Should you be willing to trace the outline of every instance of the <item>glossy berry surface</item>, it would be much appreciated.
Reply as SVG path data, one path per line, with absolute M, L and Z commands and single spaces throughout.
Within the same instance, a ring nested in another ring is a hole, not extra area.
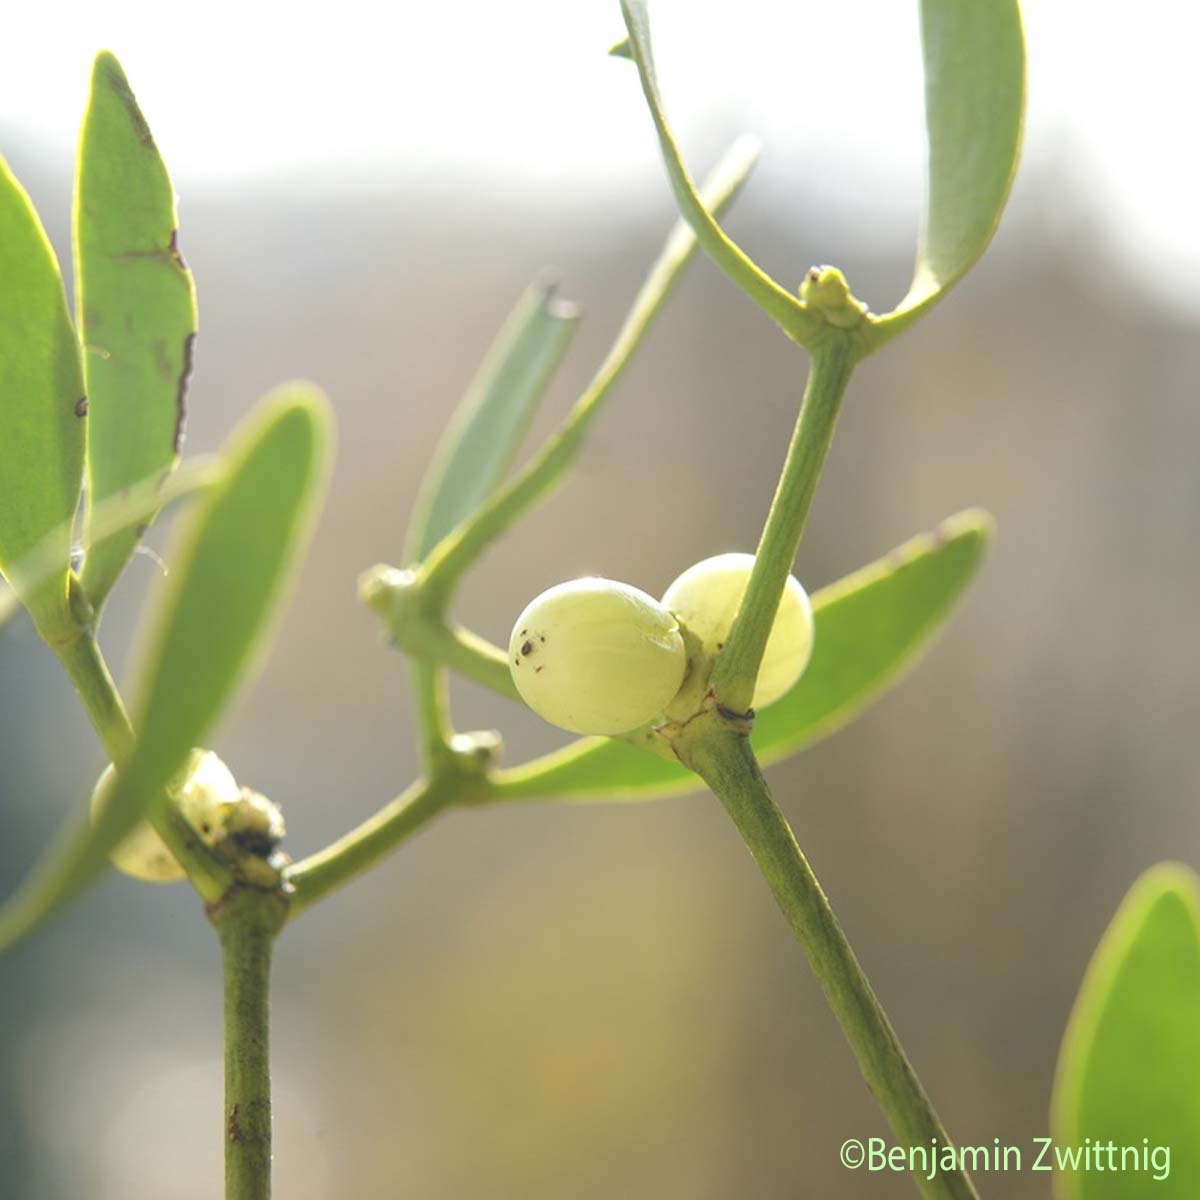
M 530 603 L 515 623 L 509 645 L 509 669 L 524 702 L 547 721 L 573 733 L 618 734 L 634 729 L 657 717 L 679 690 L 687 667 L 686 656 L 677 621 L 653 597 L 629 585 L 598 578 L 585 578 L 553 586 Z
M 726 553 L 702 561 L 684 571 L 665 592 L 662 603 L 699 640 L 705 653 L 716 654 L 722 649 L 730 631 L 755 561 L 751 553 Z M 782 697 L 801 677 L 811 657 L 814 632 L 812 608 L 806 591 L 794 577 L 789 576 L 769 635 L 751 703 L 758 709 Z

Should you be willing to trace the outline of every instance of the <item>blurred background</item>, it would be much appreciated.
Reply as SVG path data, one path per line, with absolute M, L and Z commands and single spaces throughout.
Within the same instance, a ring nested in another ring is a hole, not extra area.
M 770 774 L 778 795 L 949 1129 L 961 1143 L 1024 1143 L 1045 1133 L 1056 1048 L 1086 961 L 1123 893 L 1143 867 L 1168 856 L 1199 864 L 1200 444 L 1200 237 L 1195 147 L 1197 10 L 1160 0 L 1129 13 L 1082 0 L 1029 0 L 1029 146 L 1010 212 L 991 252 L 948 302 L 856 374 L 797 569 L 815 589 L 968 504 L 994 512 L 1000 536 L 966 603 L 914 675 L 848 730 Z M 551 429 L 597 365 L 674 214 L 631 66 L 603 56 L 622 29 L 614 2 L 294 7 L 216 3 L 177 14 L 134 0 L 26 11 L 0 46 L 0 148 L 32 193 L 64 262 L 68 260 L 72 145 L 95 49 L 119 53 L 172 171 L 202 310 L 187 451 L 211 452 L 259 393 L 300 375 L 328 389 L 340 420 L 339 458 L 328 507 L 271 661 L 212 742 L 241 780 L 283 803 L 294 857 L 319 849 L 403 788 L 417 770 L 404 668 L 354 594 L 358 571 L 399 557 L 406 517 L 438 434 L 519 291 L 549 264 L 586 317 L 529 444 Z M 531 805 L 451 815 L 289 930 L 278 948 L 275 1014 L 277 1194 L 290 1200 L 348 1196 L 467 1200 L 909 1195 L 909 1183 L 841 1169 L 839 1143 L 886 1132 L 798 949 L 718 804 L 697 796 L 624 806 Z M 18 1200 L 207 1200 L 220 1193 L 220 985 L 216 941 L 186 886 L 152 889 L 115 875 L 0 965 L 0 1195 Z M 921 80 L 916 5 L 718 4 L 655 0 L 656 35 L 667 102 L 697 173 L 743 130 L 762 136 L 765 157 L 728 224 L 750 251 L 789 285 L 813 262 L 841 265 L 858 295 L 881 312 L 906 290 L 922 190 Z M 494 641 L 542 587 L 582 572 L 604 573 L 655 592 L 703 556 L 753 547 L 803 384 L 804 356 L 704 260 L 697 260 L 615 396 L 569 484 L 482 563 L 463 591 L 458 616 Z M 0 633 L 0 885 L 8 892 L 102 767 L 95 740 L 52 660 L 21 620 Z M 513 763 L 560 741 L 528 714 L 465 685 L 454 692 L 459 728 L 500 727 Z M 113 663 L 124 663 L 154 561 L 139 556 L 112 600 L 103 635 Z M 1045 1175 L 982 1179 L 991 1195 L 1047 1196 Z

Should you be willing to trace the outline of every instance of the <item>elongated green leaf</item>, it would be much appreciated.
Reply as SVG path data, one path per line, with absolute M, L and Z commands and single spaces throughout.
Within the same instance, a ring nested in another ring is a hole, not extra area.
M 900 676 L 948 615 L 979 564 L 992 526 L 988 515 L 972 510 L 946 520 L 935 533 L 916 537 L 884 557 L 814 595 L 815 636 L 813 657 L 803 677 L 787 695 L 758 713 L 752 741 L 761 762 L 770 763 L 787 757 L 846 724 Z M 584 738 L 561 750 L 496 775 L 503 796 L 596 799 L 638 799 L 686 792 L 703 786 L 683 765 L 651 755 L 628 743 L 604 738 Z
M 135 528 L 102 539 L 95 530 L 95 508 L 139 480 L 168 472 L 177 464 L 184 427 L 185 395 L 197 322 L 194 285 L 177 247 L 177 218 L 171 181 L 118 61 L 106 51 L 95 59 L 90 98 L 83 125 L 78 155 L 75 206 L 76 292 L 89 406 L 87 467 L 88 481 L 83 585 L 95 609 L 100 607 L 140 537 Z
M 620 0 L 629 37 L 610 51 L 614 56 L 632 59 L 637 68 L 646 102 L 656 131 L 665 168 L 681 214 L 694 230 L 702 247 L 729 278 L 792 337 L 806 345 L 819 330 L 822 324 L 797 297 L 759 268 L 723 230 L 715 217 L 705 205 L 685 164 L 667 119 L 658 84 L 652 50 L 646 0 Z
M 71 323 L 58 262 L 27 194 L 0 158 L 0 569 L 46 638 L 64 637 L 72 624 L 68 601 L 70 526 L 80 494 L 84 449 L 86 407 L 78 345 Z M 18 566 L 43 539 L 56 532 L 56 571 L 51 579 L 39 585 L 24 583 Z
M 1106 932 L 1089 967 L 1071 1017 L 1059 1059 L 1052 1115 L 1052 1130 L 1056 1151 L 1103 1146 L 1101 1166 L 1085 1160 L 1056 1174 L 1056 1194 L 1063 1200 L 1137 1200 L 1141 1197 L 1188 1200 L 1200 1195 L 1200 880 L 1189 867 L 1163 863 L 1149 870 L 1135 883 Z M 1109 1142 L 1117 1148 L 1110 1160 Z
M 486 546 L 514 524 L 520 516 L 542 500 L 566 474 L 584 444 L 585 437 L 696 251 L 697 237 L 685 220 L 676 221 L 659 255 L 652 266 L 603 361 L 558 431 L 514 477 L 496 490 L 489 500 L 436 546 L 426 558 L 422 588 L 424 597 L 445 599 L 459 578 Z M 741 136 L 730 146 L 705 180 L 700 200 L 707 210 L 719 215 L 734 201 L 759 157 L 757 139 Z
M 927 207 L 910 291 L 893 312 L 877 320 L 866 336 L 872 349 L 914 322 L 979 259 L 994 235 L 1010 191 L 1020 151 L 1024 104 L 1024 44 L 1018 0 L 921 0 L 929 156 Z
M 329 422 L 325 400 L 308 386 L 292 385 L 276 392 L 235 436 L 222 477 L 192 513 L 176 539 L 171 570 L 155 598 L 155 620 L 144 651 L 134 724 L 136 739 L 131 759 L 121 772 L 109 802 L 96 824 L 74 821 L 15 896 L 0 911 L 0 950 L 14 942 L 85 885 L 102 867 L 109 852 L 157 800 L 194 745 L 201 745 L 261 650 L 272 619 L 304 547 L 326 473 Z
M 160 596 L 157 626 L 148 641 L 140 703 L 134 715 L 141 759 L 168 763 L 154 774 L 168 776 L 211 726 L 258 653 L 281 596 L 302 554 L 327 472 L 330 420 L 325 399 L 308 385 L 289 385 L 275 392 L 240 432 L 228 457 L 228 482 L 212 491 L 181 536 Z
M 576 328 L 578 313 L 574 306 L 556 299 L 553 285 L 538 281 L 523 294 L 478 371 L 444 435 L 423 482 L 410 527 L 406 552 L 406 561 L 418 561 L 490 498 L 508 469 L 546 387 Z

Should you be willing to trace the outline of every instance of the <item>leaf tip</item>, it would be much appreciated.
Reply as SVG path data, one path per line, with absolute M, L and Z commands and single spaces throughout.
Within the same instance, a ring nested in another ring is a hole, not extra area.
M 738 136 L 727 152 L 728 159 L 739 164 L 742 170 L 748 171 L 754 166 L 761 155 L 763 146 L 762 139 L 755 134 L 743 133 Z
M 966 538 L 977 539 L 985 549 L 994 541 L 997 531 L 997 524 L 993 515 L 983 508 L 972 507 L 952 515 L 941 522 L 934 532 L 934 536 L 939 545 L 944 545 Z
M 574 322 L 582 316 L 580 307 L 574 302 L 560 295 L 561 278 L 557 271 L 547 268 L 541 272 L 532 285 L 531 292 L 537 306 L 547 315 L 556 320 L 567 322 Z
M 1144 918 L 1161 905 L 1178 906 L 1185 910 L 1192 919 L 1200 922 L 1200 878 L 1192 868 L 1181 862 L 1167 861 L 1150 866 L 1134 883 L 1125 902 L 1131 912 L 1139 914 Z
M 127 80 L 118 58 L 112 50 L 102 49 L 96 53 L 93 63 L 93 80 L 122 85 L 128 87 Z
M 101 94 L 107 91 L 118 101 L 127 114 L 139 141 L 147 148 L 155 149 L 154 139 L 148 124 L 139 106 L 123 69 L 115 54 L 111 50 L 103 49 L 96 54 L 93 66 L 92 83 L 92 102 Z
M 1103 1021 L 1113 1004 L 1113 991 L 1124 973 L 1145 973 L 1147 958 L 1163 954 L 1161 943 L 1155 952 L 1154 941 L 1167 928 L 1191 946 L 1200 941 L 1200 875 L 1183 863 L 1169 861 L 1156 864 L 1143 872 L 1126 893 L 1092 955 L 1072 1008 L 1059 1053 L 1051 1101 L 1051 1125 L 1059 1139 L 1078 1140 L 1084 1132 L 1082 1103 L 1091 1061 L 1096 1054 Z M 1082 1194 L 1064 1175 L 1055 1196 L 1073 1198 Z M 1189 987 L 1187 972 L 1177 973 L 1176 982 L 1181 988 Z M 1127 1006 L 1121 1015 L 1126 1024 L 1138 1018 Z M 1111 1029 L 1104 1036 L 1110 1049 L 1113 1044 L 1114 1034 Z
M 296 421 L 305 424 L 318 451 L 331 445 L 334 437 L 335 419 L 332 405 L 326 393 L 316 385 L 304 380 L 295 380 L 277 386 L 263 400 L 263 423 L 275 421 L 283 422 Z

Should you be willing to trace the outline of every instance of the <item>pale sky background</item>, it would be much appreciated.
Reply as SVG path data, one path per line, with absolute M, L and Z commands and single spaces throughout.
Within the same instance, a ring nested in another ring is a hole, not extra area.
M 602 53 L 622 32 L 616 0 L 368 4 L 357 0 L 317 6 L 222 0 L 176 7 L 151 0 L 29 5 L 8 14 L 0 56 L 0 137 L 39 140 L 48 153 L 70 155 L 94 50 L 107 45 L 121 57 L 185 198 L 189 181 L 275 171 L 284 165 L 321 165 L 312 186 L 331 186 L 357 167 L 386 175 L 438 172 L 470 185 L 490 168 L 489 187 L 590 204 L 643 183 L 656 164 L 633 72 Z M 686 144 L 694 149 L 708 127 L 727 135 L 746 126 L 766 140 L 762 186 L 785 186 L 792 172 L 821 170 L 832 200 L 863 214 L 864 237 L 905 236 L 920 198 L 923 147 L 916 5 L 890 0 L 856 0 L 841 4 L 742 0 L 736 7 L 713 0 L 656 0 L 652 12 L 668 107 Z M 1031 79 L 1027 165 L 1063 173 L 1073 196 L 1140 280 L 1186 311 L 1200 312 L 1200 232 L 1195 125 L 1200 111 L 1200 6 L 1175 0 L 1144 0 L 1136 13 L 1112 0 L 1026 0 Z

